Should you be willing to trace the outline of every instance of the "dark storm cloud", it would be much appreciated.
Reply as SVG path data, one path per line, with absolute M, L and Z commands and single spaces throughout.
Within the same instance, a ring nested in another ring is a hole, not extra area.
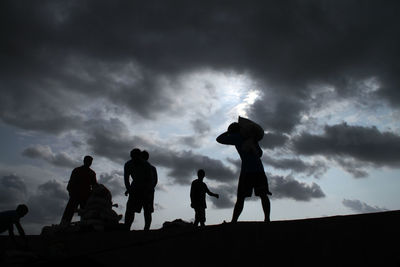
M 197 169 L 204 169 L 206 173 L 207 178 L 213 180 L 221 182 L 229 182 L 233 180 L 237 177 L 237 172 L 226 166 L 221 160 L 210 158 L 210 157 L 194 153 L 190 150 L 186 151 L 177 151 L 162 149 L 157 150 L 150 151 L 150 161 L 156 165 L 162 166 L 170 169 L 168 175 L 173 178 L 175 183 L 182 184 L 190 184 L 193 179 L 197 176 Z
M 61 167 L 66 167 L 71 168 L 76 167 L 82 164 L 82 162 L 74 159 L 66 153 L 65 152 L 55 153 L 52 150 L 49 146 L 38 145 L 34 145 L 27 148 L 22 152 L 22 155 L 27 157 L 32 158 L 42 159 L 56 166 Z
M 203 119 L 199 119 L 199 118 L 192 121 L 191 122 L 193 128 L 196 133 L 200 134 L 204 134 L 209 132 L 211 128 L 209 124 Z
M 368 176 L 369 175 L 367 171 L 362 169 L 369 166 L 368 165 L 359 161 L 348 158 L 336 157 L 333 159 L 346 171 L 351 174 L 355 178 L 364 178 Z
M 214 206 L 215 207 L 219 209 L 231 208 L 234 206 L 236 198 L 236 186 L 228 185 L 219 185 L 221 186 L 214 187 L 210 187 L 210 190 L 214 193 L 220 194 L 218 199 L 213 197 L 207 199 L 211 200 Z
M 347 207 L 356 212 L 363 213 L 367 213 L 378 212 L 387 211 L 387 209 L 385 208 L 380 207 L 376 206 L 371 206 L 362 201 L 358 200 L 343 199 L 342 204 Z
M 272 193 L 272 198 L 280 199 L 281 198 L 291 198 L 298 201 L 310 201 L 314 198 L 321 198 L 326 197 L 320 186 L 314 182 L 310 185 L 296 180 L 291 176 L 281 177 L 283 176 L 275 176 L 269 175 L 269 186 Z
M 129 159 L 131 150 L 136 147 L 148 147 L 148 143 L 141 138 L 136 136 L 130 136 L 126 125 L 120 120 L 116 118 L 112 118 L 108 120 L 98 119 L 100 120 L 91 120 L 87 123 L 86 128 L 87 135 L 88 137 L 86 141 L 89 146 L 94 153 L 100 156 L 102 156 L 114 161 L 121 163 Z
M 1 80 L 0 87 L 5 96 L 0 103 L 0 115 L 3 121 L 22 128 L 57 133 L 80 126 L 82 119 L 71 106 L 80 107 L 69 96 L 61 108 L 48 100 L 55 100 L 56 88 L 76 93 L 91 98 L 103 98 L 143 116 L 149 118 L 170 108 L 178 89 L 166 93 L 163 76 L 173 83 L 174 75 L 191 70 L 207 67 L 220 70 L 245 71 L 261 82 L 262 87 L 275 92 L 272 102 L 267 93 L 252 107 L 252 113 L 268 129 L 289 133 L 299 123 L 300 115 L 308 110 L 307 102 L 309 98 L 308 85 L 313 84 L 333 85 L 340 96 L 358 95 L 358 91 L 350 86 L 354 80 L 376 77 L 382 88 L 372 94 L 386 99 L 396 107 L 400 100 L 398 91 L 399 53 L 399 3 L 395 1 L 354 1 L 339 2 L 335 1 L 285 1 L 267 2 L 263 1 L 237 2 L 224 5 L 209 1 L 190 2 L 184 1 L 158 1 L 154 2 L 128 1 L 43 1 L 40 5 L 32 2 L 2 1 L 0 15 L 2 25 L 8 25 L 2 30 L 1 55 Z
M 291 133 L 294 128 L 300 121 L 302 112 L 306 109 L 305 105 L 298 99 L 277 99 L 275 100 L 268 98 L 263 97 L 255 102 L 251 107 L 249 111 L 249 116 L 259 123 L 265 130 L 270 130 L 274 131 L 278 133 Z M 283 135 L 280 134 L 281 139 Z M 283 141 L 278 139 L 281 143 Z
M 13 174 L 5 175 L 0 178 L 0 210 L 7 210 L 16 209 L 17 205 L 25 202 L 27 197 L 27 188 L 25 183 L 23 179 Z
M 390 132 L 381 132 L 375 127 L 352 126 L 344 123 L 331 126 L 325 126 L 323 135 L 315 135 L 303 132 L 293 140 L 293 147 L 296 152 L 303 155 L 323 155 L 329 157 L 340 157 L 338 158 L 348 157 L 367 164 L 373 164 L 377 166 L 388 166 L 395 167 L 400 165 L 400 136 Z
M 289 170 L 296 173 L 303 173 L 308 176 L 313 176 L 318 178 L 326 172 L 328 168 L 323 162 L 319 161 L 315 161 L 311 163 L 306 162 L 298 158 L 275 158 L 264 155 L 262 160 L 266 163 L 266 167 L 271 166 L 276 169 Z
M 123 183 L 124 178 L 123 177 L 123 172 L 121 171 L 112 171 L 109 173 L 101 173 L 99 177 L 98 178 L 98 182 L 99 184 L 103 184 L 105 186 L 109 189 L 111 193 L 113 198 L 114 198 L 118 195 L 123 195 L 126 189 Z
M 259 143 L 262 148 L 271 149 L 282 147 L 289 139 L 286 135 L 279 133 L 273 133 L 269 132 L 271 133 L 266 133 L 263 138 Z
M 29 207 L 29 212 L 24 219 L 24 223 L 37 224 L 42 228 L 43 224 L 58 223 L 66 204 L 68 197 L 66 189 L 66 186 L 54 180 L 40 184 L 33 194 L 28 192 L 25 181 L 21 178 L 15 175 L 5 175 L 0 180 L 0 210 L 10 210 L 16 208 L 18 204 L 25 204 Z
M 42 227 L 44 223 L 45 224 L 58 223 L 61 218 L 62 214 L 64 210 L 68 199 L 68 195 L 66 190 L 66 186 L 55 180 L 50 180 L 38 186 L 37 190 L 34 194 L 29 197 L 27 204 L 29 208 L 29 212 L 26 217 L 26 221 L 30 223 L 39 223 Z
M 204 141 L 204 139 L 208 137 L 207 135 L 210 131 L 211 130 L 211 126 L 203 119 L 198 118 L 198 119 L 193 120 L 190 122 L 192 127 L 193 127 L 193 134 L 188 136 L 182 136 L 177 138 L 177 143 L 185 145 L 191 148 L 199 148 L 203 145 Z

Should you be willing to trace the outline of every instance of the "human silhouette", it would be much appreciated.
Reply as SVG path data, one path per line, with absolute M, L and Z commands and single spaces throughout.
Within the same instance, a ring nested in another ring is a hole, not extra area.
M 0 233 L 2 233 L 8 230 L 9 234 L 9 235 L 12 239 L 14 243 L 16 243 L 14 233 L 14 225 L 15 225 L 18 231 L 20 236 L 25 240 L 25 244 L 27 243 L 25 233 L 20 223 L 20 219 L 25 216 L 28 212 L 28 208 L 25 204 L 21 204 L 17 206 L 16 210 L 9 210 L 0 212 Z
M 205 171 L 201 168 L 197 173 L 198 178 L 193 181 L 191 185 L 190 195 L 191 201 L 191 206 L 195 211 L 195 217 L 194 226 L 198 226 L 199 222 L 202 227 L 206 226 L 205 225 L 206 218 L 205 209 L 207 208 L 206 201 L 206 193 L 211 196 L 219 198 L 219 195 L 214 193 L 209 190 L 207 186 L 203 181 L 205 175 Z
M 154 198 L 155 175 L 154 172 L 155 169 L 144 159 L 140 149 L 136 148 L 130 152 L 131 159 L 125 163 L 124 170 L 124 181 L 126 189 L 125 195 L 129 195 L 125 215 L 125 225 L 129 230 L 135 218 L 135 212 L 140 213 L 143 207 L 145 223 L 144 230 L 149 230 L 150 228 L 152 218 L 151 214 L 154 210 L 153 204 Z M 130 184 L 130 177 L 132 178 L 132 182 Z
M 69 193 L 69 200 L 63 214 L 60 225 L 67 225 L 71 222 L 74 212 L 77 210 L 78 206 L 82 209 L 84 209 L 86 203 L 92 191 L 92 187 L 97 183 L 96 174 L 90 167 L 92 163 L 93 159 L 91 156 L 85 156 L 84 158 L 83 165 L 74 169 L 71 174 L 71 176 L 67 186 L 67 190 Z
M 232 217 L 232 222 L 237 222 L 238 219 L 243 209 L 244 203 L 246 197 L 251 197 L 253 190 L 254 190 L 255 195 L 260 197 L 264 213 L 264 222 L 270 222 L 270 201 L 267 195 L 271 195 L 268 185 L 268 182 L 261 159 L 262 151 L 258 144 L 257 138 L 253 135 L 248 133 L 247 128 L 236 122 L 229 125 L 228 131 L 217 137 L 217 142 L 227 145 L 234 145 L 241 159 L 241 168 L 238 185 L 237 194 L 237 198 Z M 252 121 L 246 120 L 246 124 Z M 239 117 L 239 121 L 243 118 Z

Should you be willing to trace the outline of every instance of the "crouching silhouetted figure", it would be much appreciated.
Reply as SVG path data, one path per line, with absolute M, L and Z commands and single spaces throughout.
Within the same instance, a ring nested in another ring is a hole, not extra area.
M 191 201 L 191 206 L 195 211 L 195 217 L 194 226 L 198 226 L 199 222 L 202 227 L 205 226 L 206 217 L 205 210 L 207 208 L 206 201 L 206 193 L 211 196 L 218 198 L 219 198 L 219 195 L 214 193 L 209 190 L 207 186 L 203 181 L 203 180 L 205 176 L 205 171 L 201 169 L 197 172 L 198 178 L 192 182 L 191 187 L 190 193 Z
M 122 217 L 122 215 L 119 215 L 111 208 L 118 205 L 113 205 L 111 192 L 102 184 L 95 184 L 93 188 L 92 192 L 85 206 L 85 209 L 81 210 L 81 221 L 88 225 L 92 226 L 94 230 L 102 231 L 107 230 L 119 229 L 119 221 Z
M 0 233 L 2 233 L 8 230 L 9 234 L 15 244 L 16 242 L 14 234 L 14 225 L 15 225 L 18 231 L 20 236 L 24 239 L 26 246 L 26 238 L 25 233 L 20 223 L 20 219 L 25 216 L 28 212 L 28 208 L 25 204 L 21 204 L 15 209 L 17 210 L 11 210 L 0 212 Z

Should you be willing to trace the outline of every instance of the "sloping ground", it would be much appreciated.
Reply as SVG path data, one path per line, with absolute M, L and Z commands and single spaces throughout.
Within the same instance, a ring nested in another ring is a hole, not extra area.
M 208 226 L 203 229 L 188 227 L 154 230 L 147 232 L 142 231 L 122 232 L 90 233 L 79 233 L 46 237 L 30 236 L 30 243 L 34 245 L 34 253 L 39 257 L 28 266 L 73 266 L 77 264 L 83 264 L 93 266 L 161 266 L 231 266 L 235 265 L 276 266 L 280 265 L 293 266 L 400 266 L 400 211 L 393 211 L 371 214 L 340 216 L 311 219 L 284 221 L 277 221 L 269 223 L 255 222 L 242 222 L 235 224 L 227 224 Z

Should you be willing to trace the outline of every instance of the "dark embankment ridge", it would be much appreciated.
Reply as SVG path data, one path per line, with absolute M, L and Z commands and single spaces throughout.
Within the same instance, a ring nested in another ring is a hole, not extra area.
M 92 266 L 232 266 L 353 266 L 400 266 L 399 242 L 400 238 L 400 211 L 390 211 L 388 212 L 284 221 L 275 221 L 270 223 L 256 222 L 240 222 L 236 224 L 211 225 L 204 228 L 181 227 L 148 231 L 71 233 L 51 236 L 28 236 L 34 258 L 27 255 L 25 260 L 20 261 L 21 266 L 74 266 L 81 264 Z M 4 254 L 2 266 L 15 266 L 17 256 L 11 254 L 8 259 Z M 3 251 L 8 242 L 7 236 L 0 236 Z

